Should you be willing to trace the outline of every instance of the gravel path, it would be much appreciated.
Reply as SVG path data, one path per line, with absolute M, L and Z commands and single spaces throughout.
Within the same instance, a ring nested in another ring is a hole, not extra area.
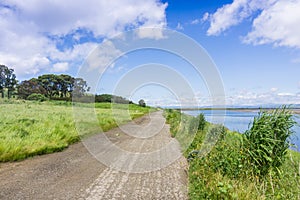
M 114 129 L 103 134 L 99 134 L 91 137 L 79 143 L 70 146 L 69 148 L 62 152 L 35 157 L 24 161 L 12 163 L 4 163 L 0 164 L 0 199 L 110 199 L 178 199 L 182 200 L 187 199 L 187 177 L 186 173 L 187 167 L 186 159 L 180 155 L 180 148 L 178 142 L 174 139 L 170 137 L 169 126 L 165 124 L 165 120 L 162 116 L 162 112 L 160 111 L 138 119 L 133 122 Z M 102 143 L 104 135 L 110 142 L 109 146 Z

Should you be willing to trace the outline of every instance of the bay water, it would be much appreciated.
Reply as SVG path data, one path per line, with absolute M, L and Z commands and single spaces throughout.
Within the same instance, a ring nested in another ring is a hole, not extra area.
M 204 114 L 205 118 L 208 122 L 215 123 L 220 123 L 222 124 L 229 129 L 233 131 L 237 131 L 238 132 L 243 133 L 248 129 L 250 128 L 251 124 L 253 121 L 254 117 L 258 115 L 259 110 L 249 110 L 245 111 L 241 110 L 190 110 L 184 110 L 183 113 L 185 113 L 189 115 L 196 116 L 202 113 Z M 289 138 L 291 141 L 295 146 L 290 148 L 292 149 L 300 152 L 300 115 L 294 115 L 294 118 L 298 124 L 293 127 L 294 135 L 293 135 Z

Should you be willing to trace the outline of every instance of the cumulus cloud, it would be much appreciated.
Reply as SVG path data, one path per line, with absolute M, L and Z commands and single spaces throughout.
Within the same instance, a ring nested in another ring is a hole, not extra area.
M 53 66 L 53 70 L 52 68 L 53 72 L 64 72 L 68 70 L 69 66 L 70 65 L 66 62 L 63 62 L 59 63 L 55 63 Z
M 62 1 L 42 0 L 44 1 L 30 0 L 26 1 L 10 0 L 2 0 L 0 6 L 0 26 L 1 30 L 0 45 L 0 63 L 14 68 L 17 74 L 21 76 L 28 74 L 34 74 L 44 70 L 53 71 L 57 71 L 58 67 L 55 63 L 69 63 L 69 67 L 63 67 L 60 64 L 60 70 L 67 70 L 72 65 L 71 60 L 82 61 L 87 55 L 96 45 L 100 38 L 104 38 L 112 36 L 129 28 L 144 27 L 157 27 L 164 28 L 166 24 L 165 10 L 168 5 L 155 0 L 147 0 L 143 1 L 135 0 L 116 0 L 112 1 L 100 0 L 76 1 L 68 0 Z M 86 32 L 91 35 L 87 36 L 95 39 L 88 41 L 86 40 L 82 42 L 81 39 L 87 37 Z
M 118 49 L 116 48 L 112 42 L 107 40 L 108 41 L 105 41 L 99 46 L 90 54 L 88 59 L 87 62 L 87 66 L 89 70 L 98 69 L 99 69 L 100 72 L 102 72 L 108 67 L 113 67 L 115 59 L 121 56 L 122 54 L 122 52 Z
M 158 27 L 142 27 L 144 28 L 137 29 L 136 32 L 137 37 L 142 38 L 158 39 L 162 39 L 165 38 L 163 31 L 164 30 Z
M 284 46 L 300 48 L 300 11 L 300 1 L 282 0 L 277 2 L 271 6 L 263 10 L 261 14 L 253 21 L 253 26 L 251 32 L 247 34 L 244 41 L 248 43 L 258 44 L 262 44 L 273 43 L 277 46 Z
M 234 0 L 232 4 L 227 4 L 217 10 L 215 13 L 208 16 L 206 12 L 204 16 L 202 17 L 205 19 L 210 19 L 210 26 L 207 32 L 208 35 L 218 35 L 222 32 L 226 30 L 231 26 L 239 24 L 243 19 L 247 17 L 251 14 L 251 10 L 248 7 L 247 0 Z
M 232 27 L 241 23 L 245 20 L 252 20 L 252 29 L 243 39 L 244 43 L 259 44 L 273 44 L 277 46 L 283 46 L 300 48 L 300 28 L 299 24 L 300 18 L 300 1 L 292 0 L 270 0 L 266 1 L 254 0 L 234 0 L 232 4 L 227 4 L 220 8 L 214 13 L 209 15 L 208 19 L 211 25 L 207 31 L 207 35 L 218 35 Z

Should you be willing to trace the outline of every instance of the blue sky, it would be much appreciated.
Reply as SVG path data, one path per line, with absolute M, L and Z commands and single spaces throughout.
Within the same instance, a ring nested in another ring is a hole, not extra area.
M 64 73 L 76 76 L 81 65 L 89 54 L 96 47 L 108 38 L 113 37 L 119 33 L 137 28 L 150 27 L 167 28 L 175 30 L 188 36 L 201 45 L 207 52 L 216 65 L 220 73 L 225 91 L 226 105 L 234 105 L 295 104 L 300 102 L 300 12 L 300 0 L 270 0 L 266 1 L 252 0 L 227 0 L 221 1 L 199 0 L 182 1 L 178 0 L 163 1 L 149 0 L 122 0 L 108 1 L 102 0 L 74 1 L 68 0 L 59 2 L 49 0 L 41 1 L 29 0 L 25 2 L 14 0 L 1 0 L 0 5 L 0 63 L 14 68 L 19 80 L 23 80 L 46 73 Z M 164 52 L 150 51 L 142 51 L 129 54 L 115 62 L 113 66 L 106 70 L 97 90 L 98 93 L 112 93 L 117 82 L 125 75 L 136 66 L 153 62 L 163 64 L 173 68 L 190 82 L 198 101 L 202 105 L 209 105 L 209 93 L 202 78 L 197 76 L 188 64 L 182 60 Z M 140 98 L 144 98 L 147 103 L 154 105 L 176 105 L 175 95 L 169 90 L 154 84 L 142 87 L 135 91 L 130 98 L 136 101 Z

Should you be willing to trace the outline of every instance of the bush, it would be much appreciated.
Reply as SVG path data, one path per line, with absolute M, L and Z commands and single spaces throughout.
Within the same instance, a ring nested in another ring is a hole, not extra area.
M 201 113 L 197 116 L 198 120 L 198 130 L 202 130 L 200 131 L 204 130 L 206 123 L 205 117 L 203 113 Z
M 217 125 L 212 125 L 208 131 L 207 136 L 207 141 L 211 143 L 215 143 L 218 142 L 223 141 L 225 137 L 227 132 L 226 133 L 226 129 L 223 125 L 219 124 L 215 124 Z
M 146 107 L 146 104 L 144 100 L 142 99 L 140 100 L 139 100 L 138 104 L 142 107 Z
M 202 147 L 202 151 L 198 150 L 192 150 L 188 155 L 188 160 L 191 160 L 199 156 L 203 156 L 202 153 L 205 153 L 205 149 L 210 149 L 213 147 L 211 146 L 217 145 L 221 142 L 224 141 L 224 137 L 225 138 L 227 133 L 226 129 L 223 125 L 219 124 L 213 124 L 208 128 L 206 136 L 204 141 L 200 141 L 203 142 Z M 200 132 L 199 131 L 196 135 L 197 138 L 197 136 Z M 202 132 L 201 134 L 203 134 Z M 204 139 L 203 137 L 202 139 Z M 193 145 L 192 143 L 191 145 Z
M 190 134 L 192 134 L 196 132 L 197 131 L 203 131 L 205 127 L 206 123 L 206 121 L 203 113 L 202 113 L 197 116 L 198 117 L 193 117 L 193 118 L 189 120 L 189 125 L 188 130 Z
M 182 118 L 182 114 L 178 111 L 170 109 L 166 109 L 164 114 L 166 119 L 166 121 L 169 125 L 170 123 L 170 129 L 171 135 L 172 137 L 176 137 L 176 136 L 180 129 L 181 120 Z
M 34 93 L 30 95 L 27 97 L 27 100 L 29 100 L 42 101 L 40 102 L 48 100 L 45 96 L 41 94 Z
M 286 152 L 290 145 L 288 139 L 293 132 L 291 129 L 296 123 L 292 117 L 292 113 L 284 105 L 283 107 L 275 110 L 271 112 L 260 112 L 258 116 L 254 118 L 251 128 L 245 132 L 244 137 L 244 148 L 248 156 L 247 160 L 251 166 L 255 174 L 263 176 L 267 174 L 271 169 L 275 169 L 279 173 L 279 168 L 283 163 L 285 159 Z

